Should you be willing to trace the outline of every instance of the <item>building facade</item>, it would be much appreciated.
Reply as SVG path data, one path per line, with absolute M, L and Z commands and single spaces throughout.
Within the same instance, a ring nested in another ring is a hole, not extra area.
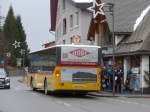
M 114 4 L 114 18 L 115 44 L 115 50 L 114 54 L 111 50 L 105 52 L 105 57 L 109 60 L 111 60 L 113 55 L 115 55 L 115 60 L 116 65 L 120 65 L 123 69 L 124 73 L 124 85 L 126 82 L 126 80 L 129 74 L 129 71 L 132 71 L 132 77 L 131 77 L 134 83 L 133 87 L 132 85 L 133 90 L 138 91 L 145 93 L 149 90 L 150 86 L 149 81 L 150 83 L 149 66 L 149 46 L 149 39 L 148 39 L 150 31 L 149 28 L 149 13 L 145 16 L 143 20 L 135 30 L 134 27 L 136 23 L 137 18 L 141 15 L 142 11 L 146 9 L 150 3 L 150 1 L 136 0 L 115 0 L 117 1 L 109 0 L 103 0 L 101 1 L 107 3 L 109 2 Z M 110 31 L 112 32 L 112 16 L 107 13 L 106 12 L 106 16 Z
M 56 44 L 71 44 L 72 42 L 72 37 L 75 35 L 80 35 L 81 39 L 81 44 L 89 44 L 89 41 L 87 39 L 88 32 L 91 19 L 92 14 L 86 9 L 92 4 L 90 3 L 77 3 L 72 0 L 58 0 L 55 8 L 51 9 L 51 15 L 53 16 L 55 10 L 56 17 L 55 24 L 55 29 L 54 29 L 56 36 L 55 34 L 55 38 Z M 53 0 L 51 0 L 52 3 Z

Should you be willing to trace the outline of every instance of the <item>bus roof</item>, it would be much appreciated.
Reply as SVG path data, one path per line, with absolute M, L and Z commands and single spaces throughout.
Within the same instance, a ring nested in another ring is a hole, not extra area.
M 77 45 L 69 44 L 65 44 L 63 45 L 56 45 L 46 48 L 36 51 L 29 53 L 32 54 L 38 52 L 47 50 L 51 48 L 62 47 L 87 47 L 98 48 L 102 48 L 100 46 L 90 45 Z
M 70 44 L 66 44 L 64 45 L 56 45 L 57 48 L 57 46 L 60 47 L 66 46 L 71 47 L 91 47 L 102 48 L 100 46 L 90 45 L 76 45 Z

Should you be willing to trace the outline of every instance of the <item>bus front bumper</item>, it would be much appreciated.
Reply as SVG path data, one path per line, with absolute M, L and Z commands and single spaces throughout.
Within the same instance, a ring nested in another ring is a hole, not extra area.
M 80 91 L 95 92 L 99 92 L 100 90 L 100 84 L 98 83 L 99 84 L 95 83 L 75 83 L 67 82 L 69 83 L 65 82 L 64 83 L 62 82 L 58 84 L 57 84 L 54 89 L 56 91 L 62 91 L 60 90 L 67 91 Z

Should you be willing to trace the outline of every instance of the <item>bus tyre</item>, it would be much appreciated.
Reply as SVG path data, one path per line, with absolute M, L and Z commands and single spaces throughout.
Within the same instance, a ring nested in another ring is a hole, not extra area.
M 47 95 L 48 93 L 48 87 L 47 80 L 45 80 L 44 83 L 44 94 Z
M 36 89 L 35 87 L 34 89 L 33 79 L 32 77 L 31 79 L 30 86 L 34 92 Z

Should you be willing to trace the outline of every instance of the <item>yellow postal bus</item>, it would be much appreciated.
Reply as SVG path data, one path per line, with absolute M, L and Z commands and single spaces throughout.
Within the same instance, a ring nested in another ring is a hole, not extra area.
M 80 45 L 57 45 L 46 49 L 31 53 L 30 56 L 31 63 L 29 68 L 29 72 L 27 76 L 27 83 L 33 90 L 38 89 L 43 89 L 46 95 L 48 91 L 56 91 L 60 92 L 62 91 L 69 92 L 73 92 L 73 93 L 85 95 L 89 92 L 96 92 L 100 91 L 101 83 L 101 72 L 100 65 L 101 55 L 101 51 L 100 47 L 96 46 Z

